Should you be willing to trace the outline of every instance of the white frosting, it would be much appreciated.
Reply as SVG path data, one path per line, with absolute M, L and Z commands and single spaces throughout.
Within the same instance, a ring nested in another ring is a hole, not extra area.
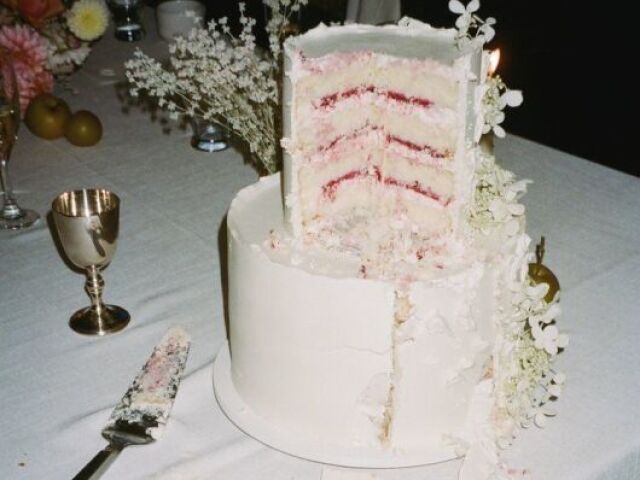
M 405 284 L 407 306 L 398 317 L 398 285 L 394 282 L 357 278 L 357 265 L 335 258 L 323 264 L 322 258 L 289 248 L 280 201 L 279 176 L 270 176 L 240 192 L 229 210 L 229 307 L 233 381 L 238 392 L 254 412 L 293 435 L 312 436 L 332 446 L 384 451 L 417 451 L 435 446 L 443 447 L 445 437 L 469 438 L 472 422 L 468 418 L 474 410 L 474 392 L 490 359 L 495 336 L 493 319 L 498 309 L 499 272 L 504 268 L 501 255 L 491 262 L 475 262 L 440 272 L 438 276 Z
M 367 472 L 355 470 L 338 469 L 334 468 L 325 467 L 323 468 L 321 480 L 374 480 L 377 478 L 374 474 Z
M 488 60 L 477 43 L 458 49 L 454 32 L 405 19 L 397 26 L 322 26 L 286 42 L 283 118 L 285 156 L 282 183 L 276 174 L 240 191 L 229 209 L 229 306 L 232 377 L 236 390 L 252 411 L 288 435 L 366 456 L 445 451 L 452 457 L 467 452 L 460 479 L 485 480 L 498 471 L 496 399 L 504 401 L 499 385 L 510 365 L 504 365 L 505 339 L 504 320 L 512 314 L 514 284 L 521 284 L 527 261 L 523 207 L 514 203 L 523 188 L 513 183 L 504 201 L 477 201 L 476 183 L 494 172 L 477 144 L 485 121 L 481 114 Z

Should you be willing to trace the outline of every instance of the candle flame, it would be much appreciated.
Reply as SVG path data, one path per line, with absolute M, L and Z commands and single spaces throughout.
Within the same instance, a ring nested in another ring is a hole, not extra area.
M 500 49 L 494 49 L 496 50 L 492 50 L 489 56 L 489 66 L 488 70 L 489 76 L 491 76 L 496 72 L 498 65 L 500 61 Z

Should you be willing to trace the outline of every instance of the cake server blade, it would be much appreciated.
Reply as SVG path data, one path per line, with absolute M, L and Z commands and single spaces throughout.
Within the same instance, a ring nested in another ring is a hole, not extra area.
M 159 438 L 168 419 L 178 388 L 183 370 L 186 364 L 190 343 L 190 338 L 187 332 L 180 327 L 174 327 L 168 330 L 126 392 L 114 409 L 101 434 L 110 442 L 75 476 L 74 480 L 98 479 L 126 446 L 148 444 Z

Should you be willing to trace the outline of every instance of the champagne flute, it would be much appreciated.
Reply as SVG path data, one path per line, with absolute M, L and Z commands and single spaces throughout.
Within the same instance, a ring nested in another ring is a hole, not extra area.
M 20 111 L 18 89 L 12 63 L 8 55 L 0 49 L 0 186 L 2 190 L 3 206 L 0 212 L 0 229 L 21 229 L 33 225 L 39 218 L 39 214 L 35 211 L 21 208 L 14 197 L 8 175 L 8 164 L 13 146 L 17 137 L 17 133 L 20 122 Z

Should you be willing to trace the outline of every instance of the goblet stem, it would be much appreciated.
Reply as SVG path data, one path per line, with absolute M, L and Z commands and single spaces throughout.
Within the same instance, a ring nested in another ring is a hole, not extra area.
M 2 190 L 3 202 L 3 207 L 1 215 L 4 218 L 9 219 L 21 217 L 22 212 L 15 199 L 8 175 L 8 163 L 6 159 L 0 159 L 0 182 Z
M 94 264 L 87 269 L 87 279 L 85 285 L 85 289 L 91 301 L 92 307 L 95 311 L 98 317 L 100 317 L 104 310 L 105 306 L 102 300 L 102 295 L 105 283 L 99 270 Z

